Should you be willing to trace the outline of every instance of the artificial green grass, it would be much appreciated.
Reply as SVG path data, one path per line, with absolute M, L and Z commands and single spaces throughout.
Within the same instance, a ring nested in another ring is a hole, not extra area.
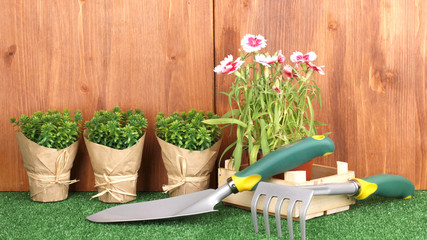
M 103 203 L 97 200 L 88 200 L 94 192 L 70 192 L 68 199 L 60 202 L 52 203 L 40 203 L 31 201 L 28 192 L 0 192 L 0 239 L 145 239 L 277 239 L 274 217 L 270 217 L 271 237 L 265 235 L 262 215 L 258 213 L 258 221 L 260 225 L 260 233 L 254 234 L 250 212 L 221 204 L 216 205 L 217 212 L 173 219 L 130 223 L 100 224 L 87 221 L 85 217 L 102 210 L 117 205 Z M 351 207 L 349 211 L 321 217 L 307 221 L 307 239 L 427 239 L 427 191 L 416 191 L 414 198 L 410 200 L 388 199 L 377 197 L 373 197 L 366 201 L 360 201 Z M 166 197 L 166 195 L 158 192 L 139 192 L 136 202 L 147 201 Z M 287 222 L 282 218 L 283 239 L 288 239 Z M 294 222 L 295 239 L 300 239 L 299 222 Z

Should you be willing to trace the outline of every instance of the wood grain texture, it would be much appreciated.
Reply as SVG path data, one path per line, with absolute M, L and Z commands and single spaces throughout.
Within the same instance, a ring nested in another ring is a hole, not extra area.
M 318 82 L 323 91 L 323 109 L 316 109 L 316 119 L 329 125 L 320 128 L 320 132 L 333 132 L 331 138 L 336 142 L 336 152 L 331 156 L 315 160 L 316 162 L 333 166 L 336 160 L 349 162 L 349 169 L 354 170 L 359 178 L 379 173 L 397 174 L 407 177 L 415 184 L 417 189 L 427 189 L 426 144 L 426 54 L 426 19 L 424 15 L 427 9 L 426 3 L 422 1 L 303 1 L 240 1 L 215 1 L 215 65 L 228 54 L 237 55 L 237 51 L 240 47 L 240 40 L 246 33 L 261 34 L 267 38 L 267 50 L 273 52 L 281 49 L 288 58 L 295 51 L 307 52 L 314 51 L 318 54 L 317 65 L 326 65 L 326 76 L 318 78 Z M 216 92 L 227 91 L 233 80 L 231 76 L 216 75 Z M 216 109 L 221 115 L 229 110 L 226 97 L 220 95 L 216 100 Z M 224 147 L 231 142 L 231 138 L 224 140 Z
M 139 108 L 148 116 L 149 124 L 138 186 L 138 190 L 161 190 L 161 185 L 167 183 L 166 173 L 161 160 L 159 147 L 154 135 L 155 116 L 159 112 L 171 113 L 175 111 L 187 111 L 193 108 L 201 110 L 214 110 L 213 43 L 213 5 L 211 1 L 105 1 L 99 0 L 77 1 L 31 1 L 5 1 L 5 5 L 0 11 L 1 27 L 0 47 L 3 59 L 0 63 L 1 111 L 0 162 L 0 191 L 15 190 L 28 190 L 28 185 L 12 127 L 7 120 L 11 116 L 18 116 L 23 113 L 30 114 L 35 111 L 56 108 L 82 109 L 85 120 L 89 120 L 95 111 L 101 109 L 110 109 L 118 104 L 122 109 Z M 88 156 L 83 141 L 71 175 L 82 181 L 72 186 L 72 190 L 93 190 L 94 179 Z
M 413 37 L 412 41 L 411 56 L 413 56 L 416 63 L 418 63 L 414 69 L 415 89 L 414 95 L 415 99 L 415 132 L 414 136 L 416 149 L 415 154 L 415 175 L 416 187 L 419 189 L 427 189 L 427 143 L 427 71 L 427 20 L 425 16 L 427 15 L 427 2 L 419 0 L 412 6 L 413 14 L 412 18 L 413 24 L 410 32 Z
M 28 190 L 28 182 L 9 117 L 50 109 L 82 109 L 85 120 L 90 119 L 94 111 L 120 105 L 122 109 L 139 108 L 148 116 L 149 125 L 138 186 L 138 190 L 159 190 L 167 180 L 154 133 L 155 115 L 159 112 L 187 111 L 192 108 L 203 110 L 215 110 L 219 115 L 228 111 L 228 103 L 221 91 L 228 91 L 233 80 L 232 76 L 213 75 L 213 68 L 228 54 L 237 55 L 241 39 L 246 33 L 261 34 L 267 38 L 269 52 L 282 49 L 288 60 L 293 51 L 314 51 L 318 54 L 317 65 L 326 65 L 326 76 L 318 77 L 318 82 L 323 91 L 323 109 L 316 109 L 317 120 L 328 123 L 320 132 L 333 132 L 331 138 L 336 142 L 336 153 L 315 162 L 333 166 L 337 160 L 349 162 L 349 170 L 355 170 L 358 177 L 381 173 L 400 174 L 412 180 L 418 189 L 427 189 L 427 59 L 427 2 L 420 0 L 311 1 L 307 0 L 219 1 L 208 0 L 194 1 L 77 0 L 71 1 L 21 1 L 5 0 L 0 12 L 0 103 L 2 108 L 0 120 L 0 191 Z M 93 190 L 93 174 L 83 140 L 71 175 L 82 181 L 72 186 L 71 190 Z M 233 139 L 226 130 L 222 150 Z

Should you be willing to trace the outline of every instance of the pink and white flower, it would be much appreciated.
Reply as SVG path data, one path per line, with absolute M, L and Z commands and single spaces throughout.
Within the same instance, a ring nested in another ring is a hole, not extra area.
M 317 57 L 317 56 L 314 52 L 310 52 L 304 55 L 300 52 L 295 52 L 290 56 L 290 60 L 295 63 L 306 63 L 314 61 Z
M 285 57 L 282 53 L 282 50 L 279 50 L 278 57 L 278 62 L 280 63 L 284 63 L 285 61 Z
M 248 53 L 258 51 L 263 48 L 267 46 L 266 41 L 264 37 L 260 35 L 254 36 L 256 35 L 248 34 L 246 36 L 245 35 L 241 41 L 241 44 L 245 52 L 246 51 Z
M 230 74 L 234 72 L 238 69 L 240 68 L 240 66 L 245 62 L 240 60 L 240 57 L 238 58 L 233 62 L 233 57 L 232 55 L 228 55 L 224 60 L 220 62 L 220 65 L 219 65 L 214 68 L 214 72 L 218 73 L 219 74 L 223 74 L 227 73 Z
M 324 75 L 325 75 L 325 71 L 324 73 L 323 68 L 326 66 L 317 66 L 310 62 L 308 62 L 308 66 L 315 71 L 319 72 L 319 74 Z
M 293 70 L 291 66 L 290 65 L 286 65 L 283 67 L 283 71 L 288 78 L 291 78 L 297 76 L 297 73 L 293 72 Z
M 270 67 L 270 64 L 278 62 L 278 56 L 266 56 L 262 54 L 259 54 L 255 56 L 255 61 L 267 67 Z

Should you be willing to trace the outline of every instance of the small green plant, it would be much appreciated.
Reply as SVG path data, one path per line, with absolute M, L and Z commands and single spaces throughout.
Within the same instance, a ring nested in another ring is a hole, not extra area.
M 180 113 L 175 112 L 167 118 L 163 113 L 159 113 L 156 118 L 157 119 L 156 126 L 156 135 L 161 139 L 176 146 L 193 151 L 202 151 L 211 147 L 221 138 L 221 132 L 218 126 L 205 124 L 201 121 L 208 119 L 215 119 L 220 117 L 211 112 L 207 112 L 191 110 L 187 113 L 184 112 Z
M 44 112 L 39 111 L 30 116 L 23 114 L 18 121 L 15 117 L 11 117 L 10 120 L 23 134 L 26 137 L 32 141 L 42 146 L 50 148 L 63 149 L 69 146 L 79 139 L 82 114 L 80 110 L 76 111 L 73 115 L 69 110 L 65 109 L 62 113 L 57 110 Z
M 144 114 L 138 109 L 121 112 L 120 108 L 116 106 L 112 111 L 102 110 L 95 112 L 94 116 L 90 121 L 86 121 L 85 126 L 88 130 L 88 135 L 87 137 L 89 141 L 106 146 L 116 149 L 125 149 L 135 145 L 145 132 L 147 125 L 147 120 Z

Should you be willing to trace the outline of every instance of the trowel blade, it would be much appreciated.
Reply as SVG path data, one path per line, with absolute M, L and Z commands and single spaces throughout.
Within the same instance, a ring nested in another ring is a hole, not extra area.
M 217 211 L 214 208 L 216 204 L 231 193 L 231 191 L 227 184 L 215 190 L 211 189 L 180 196 L 163 199 L 144 202 L 121 205 L 109 208 L 94 214 L 87 217 L 89 221 L 101 223 L 118 222 L 139 221 L 163 219 L 200 214 Z

